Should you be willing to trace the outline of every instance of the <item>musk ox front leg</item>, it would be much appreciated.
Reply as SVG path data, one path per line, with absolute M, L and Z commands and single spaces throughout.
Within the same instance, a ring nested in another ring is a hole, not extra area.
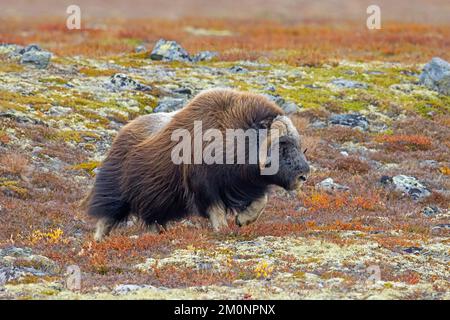
M 226 210 L 224 205 L 220 204 L 216 204 L 211 206 L 208 210 L 208 214 L 212 227 L 215 232 L 217 232 L 224 228 L 228 227 L 228 223 L 226 219 Z
M 106 218 L 100 218 L 97 222 L 96 226 L 96 230 L 94 236 L 94 240 L 98 242 L 102 241 L 105 237 L 109 235 L 115 224 L 114 220 L 113 220 Z
M 259 199 L 258 199 L 253 202 L 243 211 L 239 212 L 236 216 L 236 224 L 241 227 L 247 225 L 256 221 L 261 215 L 264 210 L 268 200 L 268 197 L 266 193 L 264 196 Z

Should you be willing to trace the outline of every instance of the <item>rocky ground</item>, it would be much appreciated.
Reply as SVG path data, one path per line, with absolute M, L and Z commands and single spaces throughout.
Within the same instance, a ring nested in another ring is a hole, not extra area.
M 204 51 L 192 56 L 176 43 L 161 41 L 151 48 L 138 47 L 134 53 L 103 57 L 59 56 L 36 46 L 0 45 L 0 297 L 24 299 L 159 298 L 201 299 L 206 298 L 264 299 L 343 298 L 450 299 L 449 201 L 450 197 L 450 65 L 440 58 L 417 63 L 345 61 L 301 66 L 265 59 L 250 61 L 223 61 L 216 52 Z M 301 134 L 313 172 L 301 190 L 289 193 L 274 187 L 265 213 L 258 223 L 242 228 L 235 227 L 230 216 L 230 229 L 215 235 L 203 218 L 195 217 L 175 223 L 159 235 L 145 233 L 136 221 L 130 221 L 101 244 L 92 241 L 93 223 L 79 208 L 79 203 L 91 186 L 98 166 L 120 127 L 138 115 L 179 109 L 199 91 L 215 87 L 229 87 L 265 94 L 290 114 Z M 78 270 L 81 282 L 77 287 Z

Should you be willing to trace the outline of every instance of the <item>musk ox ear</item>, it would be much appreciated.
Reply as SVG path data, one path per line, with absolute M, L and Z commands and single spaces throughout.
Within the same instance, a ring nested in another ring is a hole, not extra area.
M 292 122 L 288 117 L 284 116 L 277 116 L 270 125 L 270 129 L 265 138 L 261 142 L 259 148 L 259 165 L 261 170 L 262 170 L 271 164 L 271 146 L 278 141 L 280 137 L 285 136 L 290 136 L 294 138 L 299 141 L 300 137 L 298 132 Z

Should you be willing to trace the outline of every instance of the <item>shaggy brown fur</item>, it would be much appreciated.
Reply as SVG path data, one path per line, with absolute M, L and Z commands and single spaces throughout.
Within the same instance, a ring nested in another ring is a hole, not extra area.
M 204 92 L 195 97 L 188 105 L 173 115 L 167 125 L 160 129 L 150 115 L 141 117 L 131 122 L 120 131 L 114 142 L 110 152 L 100 169 L 92 192 L 88 199 L 88 214 L 100 219 L 96 237 L 100 239 L 105 234 L 116 224 L 125 219 L 132 213 L 140 217 L 149 225 L 155 224 L 164 225 L 167 221 L 183 217 L 191 212 L 210 217 L 215 229 L 223 225 L 224 217 L 218 212 L 244 212 L 255 201 L 265 198 L 268 186 L 276 182 L 261 176 L 259 166 L 250 164 L 237 165 L 174 164 L 171 159 L 171 151 L 179 142 L 171 140 L 171 135 L 174 130 L 182 128 L 189 130 L 193 139 L 194 120 L 202 121 L 203 131 L 212 128 L 220 130 L 225 136 L 225 129 L 264 129 L 269 127 L 274 118 L 283 114 L 283 110 L 266 98 L 260 95 L 238 92 L 230 90 L 214 90 Z

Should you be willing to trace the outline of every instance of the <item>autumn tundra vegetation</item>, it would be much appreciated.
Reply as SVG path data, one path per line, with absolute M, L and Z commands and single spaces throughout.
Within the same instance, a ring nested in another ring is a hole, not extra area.
M 81 29 L 68 31 L 62 19 L 2 19 L 0 32 L 0 298 L 228 298 L 247 299 L 270 298 L 363 298 L 449 299 L 450 99 L 450 25 L 443 23 L 385 21 L 381 30 L 367 30 L 364 23 L 323 21 L 284 22 L 278 19 L 183 18 L 173 19 L 141 18 L 86 20 Z M 270 188 L 264 214 L 254 223 L 239 227 L 229 215 L 227 227 L 215 232 L 206 218 L 192 214 L 149 232 L 138 219 L 130 218 L 99 243 L 93 239 L 95 221 L 80 205 L 90 190 L 117 133 L 126 123 L 142 115 L 179 110 L 202 90 L 223 87 L 264 95 L 288 115 L 298 132 L 311 172 L 301 188 L 288 191 L 276 186 Z M 67 267 L 78 266 L 82 285 L 75 288 L 67 284 Z

